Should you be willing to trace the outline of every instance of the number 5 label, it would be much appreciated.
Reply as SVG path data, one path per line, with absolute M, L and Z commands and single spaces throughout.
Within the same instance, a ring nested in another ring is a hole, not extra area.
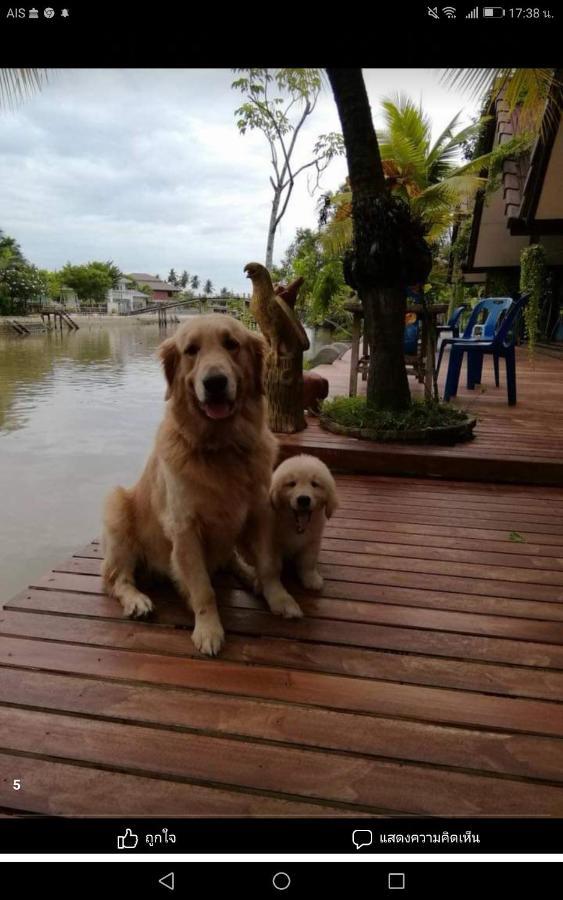
M 13 789 L 17 791 L 21 789 L 21 779 L 14 779 L 13 782 Z

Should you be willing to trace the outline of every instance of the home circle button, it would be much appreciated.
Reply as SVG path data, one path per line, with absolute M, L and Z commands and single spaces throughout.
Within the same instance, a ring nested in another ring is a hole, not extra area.
M 273 877 L 272 882 L 274 887 L 278 890 L 283 891 L 287 889 L 291 885 L 291 880 L 288 874 L 284 872 L 277 872 Z

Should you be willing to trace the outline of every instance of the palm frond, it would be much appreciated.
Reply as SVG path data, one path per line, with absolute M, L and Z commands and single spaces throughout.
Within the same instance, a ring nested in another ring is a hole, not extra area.
M 454 117 L 435 141 L 429 152 L 428 157 L 429 161 L 431 162 L 440 155 L 444 146 L 453 137 L 454 131 L 453 131 L 461 115 L 461 110 Z
M 7 108 L 12 110 L 29 96 L 41 90 L 44 85 L 48 80 L 48 70 L 35 68 L 0 68 L 0 108 Z
M 412 139 L 397 132 L 386 141 L 386 135 L 378 135 L 381 160 L 392 160 L 400 171 L 404 174 L 408 174 L 416 181 L 426 181 L 426 156 L 424 148 L 414 143 Z
M 424 149 L 425 154 L 429 145 L 431 130 L 431 123 L 429 117 L 425 115 L 420 105 L 416 105 L 407 95 L 398 94 L 393 97 L 384 98 L 382 105 L 384 110 L 385 130 L 389 135 L 392 141 L 396 134 L 411 141 L 413 145 Z
M 557 81 L 555 70 L 551 68 L 520 68 L 506 67 L 488 69 L 466 68 L 457 69 L 451 68 L 443 70 L 441 80 L 446 86 L 468 92 L 473 98 L 488 96 L 491 102 L 502 95 L 507 102 L 511 113 L 518 106 L 520 110 L 520 120 L 524 128 L 538 130 L 542 121 L 542 127 L 546 127 L 553 121 L 553 117 L 560 113 L 562 104 L 561 83 Z M 558 85 L 561 90 L 552 92 L 552 104 L 545 106 L 553 85 Z

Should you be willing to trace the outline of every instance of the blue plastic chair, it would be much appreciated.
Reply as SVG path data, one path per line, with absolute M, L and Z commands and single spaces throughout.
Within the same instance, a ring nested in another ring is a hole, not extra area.
M 461 346 L 469 346 L 476 340 L 482 340 L 489 341 L 493 339 L 497 330 L 501 318 L 512 304 L 512 298 L 487 298 L 478 302 L 474 308 L 461 338 L 443 338 L 441 342 L 436 369 L 436 375 L 438 375 L 444 353 L 445 347 L 457 344 Z M 478 329 L 478 335 L 473 332 Z M 468 372 L 468 387 L 470 381 Z
M 436 326 L 436 330 L 439 336 L 445 332 L 451 331 L 453 338 L 459 338 L 459 325 L 462 314 L 467 307 L 467 304 L 462 304 L 456 308 L 455 308 L 447 323 L 444 325 Z
M 499 358 L 505 358 L 506 370 L 508 405 L 516 405 L 516 376 L 515 347 L 519 321 L 524 308 L 529 299 L 529 294 L 523 294 L 509 306 L 501 323 L 491 339 L 459 339 L 452 342 L 444 395 L 445 402 L 456 395 L 464 352 L 468 353 L 467 372 L 467 387 L 473 389 L 476 384 L 481 384 L 483 360 L 486 353 L 493 356 L 495 383 L 499 387 Z
M 405 326 L 403 345 L 405 355 L 415 355 L 417 352 L 420 327 L 420 322 L 418 320 Z

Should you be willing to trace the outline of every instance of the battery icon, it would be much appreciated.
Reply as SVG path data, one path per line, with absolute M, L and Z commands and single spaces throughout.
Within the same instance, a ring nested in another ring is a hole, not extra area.
M 483 18 L 501 18 L 505 16 L 505 12 L 504 8 L 500 7 L 486 7 L 482 9 Z

